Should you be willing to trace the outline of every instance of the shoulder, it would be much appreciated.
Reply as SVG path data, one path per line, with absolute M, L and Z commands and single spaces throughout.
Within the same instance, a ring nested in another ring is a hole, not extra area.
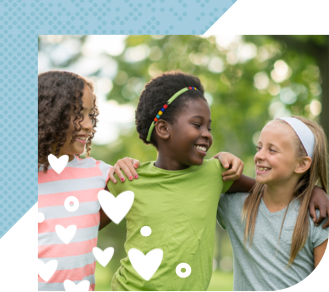
M 225 214 L 227 213 L 233 215 L 234 212 L 237 212 L 239 215 L 241 211 L 245 201 L 249 193 L 224 193 L 220 195 L 220 199 L 218 205 L 218 212 Z
M 329 238 L 329 232 L 328 228 L 323 229 L 323 227 L 325 220 L 319 225 L 317 226 L 315 225 L 312 219 L 310 219 L 310 235 L 311 243 L 314 249 L 315 248 L 317 247 Z M 319 212 L 317 212 L 317 217 L 319 216 Z
M 220 164 L 219 160 L 215 158 L 210 158 L 212 159 L 206 159 L 204 160 L 202 165 L 199 167 L 203 169 L 203 170 L 216 171 L 221 173 L 225 171 L 221 164 Z
M 240 218 L 243 205 L 249 193 L 229 193 L 231 194 L 223 193 L 225 194 L 221 194 L 220 200 L 219 200 L 217 212 L 217 219 L 219 223 L 222 227 L 227 228 L 226 223 L 236 220 L 236 218 Z
M 227 204 L 226 202 L 230 203 L 232 205 L 237 205 L 235 204 L 242 205 L 243 205 L 245 201 L 249 194 L 250 193 L 222 193 L 220 199 L 220 203 L 222 202 Z
M 133 181 L 126 180 L 125 182 L 121 182 L 118 178 L 116 174 L 115 173 L 115 178 L 119 181 L 115 184 L 110 180 L 108 181 L 107 186 L 110 192 L 115 196 L 121 193 L 126 190 L 129 190 L 131 185 Z M 139 167 L 136 170 L 139 176 L 138 181 L 138 182 L 142 182 L 143 180 L 144 184 L 146 181 L 154 171 L 155 168 L 153 167 L 154 161 L 150 161 L 150 162 L 141 163 Z

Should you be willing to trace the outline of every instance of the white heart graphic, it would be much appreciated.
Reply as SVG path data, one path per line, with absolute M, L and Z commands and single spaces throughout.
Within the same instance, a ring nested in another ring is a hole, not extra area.
M 115 197 L 109 192 L 105 190 L 102 190 L 98 192 L 98 199 L 103 210 L 106 214 L 114 223 L 119 224 L 129 211 L 134 201 L 134 193 L 130 191 L 126 191 L 120 194 L 116 197 Z
M 75 225 L 71 225 L 66 228 L 60 225 L 56 225 L 55 228 L 56 232 L 58 236 L 65 244 L 69 244 L 71 240 L 72 240 L 75 235 L 77 230 L 77 226 Z
M 101 265 L 105 267 L 109 262 L 111 260 L 114 253 L 114 249 L 113 247 L 109 247 L 107 248 L 103 251 L 99 248 L 98 247 L 94 247 L 93 249 L 93 253 L 96 259 Z
M 52 277 L 56 270 L 58 265 L 58 261 L 56 260 L 51 260 L 46 263 L 45 264 L 42 260 L 38 259 L 38 267 L 37 265 L 39 275 L 44 281 L 48 282 L 48 280 Z
M 151 280 L 150 279 L 155 273 L 158 269 L 162 261 L 163 257 L 163 250 L 161 249 L 154 249 L 149 252 L 145 255 L 140 251 L 137 249 L 133 248 L 128 251 L 128 256 L 130 261 L 132 265 L 136 271 L 141 277 L 147 281 Z
M 67 164 L 69 159 L 68 155 L 64 155 L 59 158 L 58 158 L 52 154 L 51 154 L 49 155 L 48 156 L 48 161 L 50 164 L 50 165 L 55 172 L 59 174 L 63 171 Z
M 64 284 L 65 291 L 73 291 L 80 292 L 85 291 L 89 291 L 90 283 L 88 280 L 84 280 L 76 284 L 70 280 L 66 280 L 65 279 Z
M 38 218 L 37 216 L 38 220 L 38 223 L 42 223 L 45 219 L 45 215 L 41 212 L 38 212 L 38 216 L 37 214 Z

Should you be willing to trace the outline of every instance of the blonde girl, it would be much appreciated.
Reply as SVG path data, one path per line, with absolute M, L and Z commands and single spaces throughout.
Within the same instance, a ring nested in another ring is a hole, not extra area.
M 305 118 L 295 116 L 293 117 L 276 119 L 267 124 L 261 132 L 254 161 L 256 170 L 256 184 L 250 194 L 238 194 L 222 196 L 219 205 L 218 220 L 221 225 L 227 229 L 231 239 L 234 256 L 234 290 L 276 290 L 289 287 L 299 282 L 305 278 L 314 270 L 321 260 L 326 248 L 328 240 L 328 230 L 321 228 L 317 228 L 311 219 L 308 211 L 310 200 L 314 186 L 319 183 L 325 192 L 327 192 L 327 147 L 325 134 L 319 125 Z

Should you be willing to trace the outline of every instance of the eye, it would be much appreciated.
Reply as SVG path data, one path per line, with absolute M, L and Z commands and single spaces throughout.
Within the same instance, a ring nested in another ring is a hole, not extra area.
M 196 128 L 200 128 L 202 126 L 199 124 L 193 124 Z
M 210 128 L 208 128 L 208 131 L 211 132 L 213 130 Z
M 261 147 L 260 146 L 256 146 L 256 150 L 258 153 L 261 149 Z
M 274 149 L 270 148 L 270 152 L 274 152 L 272 153 L 276 152 Z

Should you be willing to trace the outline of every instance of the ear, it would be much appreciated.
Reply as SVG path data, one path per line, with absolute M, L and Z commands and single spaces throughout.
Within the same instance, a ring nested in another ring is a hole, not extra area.
M 310 168 L 312 161 L 312 159 L 311 158 L 307 156 L 300 160 L 298 164 L 295 169 L 295 173 L 299 173 L 300 174 L 304 173 Z
M 168 139 L 170 135 L 169 132 L 169 123 L 164 120 L 161 119 L 157 121 L 155 125 L 155 131 L 157 135 L 160 139 L 164 139 L 164 140 Z

